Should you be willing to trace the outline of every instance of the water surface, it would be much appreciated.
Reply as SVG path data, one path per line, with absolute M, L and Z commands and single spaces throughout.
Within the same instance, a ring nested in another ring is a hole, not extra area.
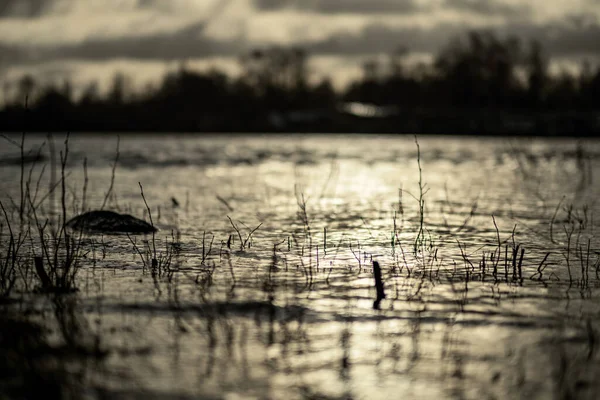
M 597 202 L 600 142 L 565 139 L 429 137 L 397 136 L 322 135 L 266 136 L 122 135 L 117 149 L 117 135 L 79 135 L 69 137 L 66 202 L 69 216 L 102 206 L 149 220 L 139 183 L 159 231 L 156 236 L 84 235 L 77 279 L 78 292 L 53 302 L 22 287 L 12 295 L 49 330 L 48 341 L 53 346 L 75 344 L 103 349 L 102 360 L 68 360 L 66 384 L 89 397 L 153 398 L 370 398 L 595 398 L 600 361 L 597 350 L 600 328 Z M 46 142 L 32 172 L 33 183 L 47 164 L 39 184 L 40 213 L 53 222 L 60 213 L 60 195 L 43 196 L 51 185 L 52 147 Z M 18 203 L 20 192 L 20 163 L 6 162 L 0 171 L 2 204 Z M 376 296 L 372 267 L 372 260 L 381 263 L 386 295 L 378 311 L 372 307 Z M 19 149 L 4 141 L 0 153 L 4 160 L 19 160 Z M 25 147 L 37 150 L 48 137 L 29 135 Z M 153 272 L 146 252 L 155 248 L 162 267 Z M 64 137 L 54 134 L 54 162 L 58 165 Z M 114 185 L 110 190 L 113 165 L 117 158 Z

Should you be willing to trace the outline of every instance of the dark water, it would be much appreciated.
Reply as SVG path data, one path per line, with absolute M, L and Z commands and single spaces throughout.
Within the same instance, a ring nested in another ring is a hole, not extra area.
M 54 359 L 69 391 L 89 397 L 278 398 L 566 398 L 596 398 L 600 360 L 597 350 L 600 327 L 597 201 L 600 142 L 563 139 L 424 137 L 403 136 L 309 135 L 287 136 L 122 136 L 113 187 L 110 191 L 112 167 L 118 152 L 116 135 L 74 135 L 69 138 L 65 201 L 68 215 L 102 207 L 150 220 L 140 192 L 140 182 L 155 225 L 160 229 L 156 236 L 88 235 L 81 238 L 75 294 L 59 296 L 59 300 L 30 292 L 38 283 L 31 267 L 11 294 L 10 310 L 28 310 L 31 320 L 48 330 L 43 336 L 51 349 L 62 349 Z M 3 159 L 0 196 L 13 226 L 20 226 L 14 207 L 20 197 L 19 149 L 5 141 L 0 148 Z M 39 213 L 53 222 L 60 217 L 60 194 L 50 195 L 52 158 L 46 142 L 36 163 L 25 164 L 26 176 L 33 165 L 32 182 L 39 182 Z M 372 267 L 372 260 L 381 263 L 386 296 L 378 310 L 372 309 L 376 295 Z M 39 148 L 46 136 L 28 136 L 25 148 Z M 54 135 L 56 164 L 65 137 Z M 155 247 L 160 268 L 152 273 L 150 253 Z M 39 251 L 37 240 L 29 240 L 29 257 Z M 2 243 L 3 256 L 8 242 L 5 227 Z M 75 356 L 64 355 L 75 347 Z M 87 187 L 83 166 L 87 164 Z

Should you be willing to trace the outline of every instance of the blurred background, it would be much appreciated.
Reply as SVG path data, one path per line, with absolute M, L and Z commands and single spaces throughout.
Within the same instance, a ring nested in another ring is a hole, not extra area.
M 80 131 L 333 132 L 374 132 L 474 134 L 599 135 L 600 131 L 600 2 L 596 0 L 532 0 L 170 0 L 0 0 L 0 130 Z

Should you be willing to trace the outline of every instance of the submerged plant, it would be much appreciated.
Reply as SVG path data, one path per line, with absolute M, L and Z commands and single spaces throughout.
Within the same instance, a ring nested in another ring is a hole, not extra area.
M 174 233 L 171 231 L 171 243 L 166 237 L 165 241 L 166 245 L 164 251 L 157 251 L 156 244 L 156 229 L 153 222 L 152 213 L 145 197 L 142 184 L 138 182 L 140 189 L 140 193 L 147 211 L 152 229 L 152 237 L 151 242 L 145 241 L 146 245 L 143 252 L 138 246 L 128 232 L 126 235 L 134 247 L 134 251 L 138 254 L 143 264 L 144 269 L 149 268 L 153 276 L 159 276 L 172 273 L 171 266 L 173 259 L 179 252 L 179 233 L 176 240 Z
M 66 167 L 69 151 L 69 137 L 68 133 L 64 143 L 64 152 L 60 150 L 60 181 L 61 185 L 60 198 L 61 211 L 57 226 L 53 226 L 48 219 L 41 220 L 33 201 L 29 198 L 30 206 L 38 236 L 41 255 L 34 257 L 35 271 L 41 283 L 41 290 L 55 292 L 72 291 L 76 289 L 75 278 L 79 268 L 79 261 L 81 254 L 81 242 L 83 231 L 73 231 L 67 228 L 67 210 Z
M 3 230 L 4 224 L 0 224 L 0 250 L 2 250 L 0 262 L 0 299 L 5 298 L 9 296 L 17 280 L 17 271 L 19 271 L 22 265 L 21 249 L 27 237 L 20 232 L 16 236 L 12 229 L 10 221 L 5 208 L 0 200 L 0 207 L 3 213 L 9 233 L 8 239 L 8 243 L 4 242 Z
M 227 217 L 231 225 L 237 234 L 240 242 L 240 251 L 244 250 L 250 246 L 252 235 L 262 226 L 262 222 L 257 226 L 249 231 L 245 238 L 243 238 L 240 230 L 237 226 L 229 216 Z M 231 245 L 232 236 L 229 237 L 228 244 L 229 249 Z
M 31 265 L 35 267 L 34 272 L 40 284 L 37 289 L 46 292 L 68 292 L 75 289 L 75 277 L 79 268 L 81 233 L 67 229 L 67 197 L 68 193 L 67 182 L 68 173 L 66 169 L 69 152 L 69 134 L 65 138 L 63 150 L 59 151 L 60 163 L 55 164 L 54 144 L 50 135 L 39 147 L 33 157 L 30 151 L 25 153 L 25 133 L 22 133 L 20 144 L 4 136 L 9 142 L 18 147 L 20 154 L 20 197 L 18 203 L 9 197 L 13 206 L 13 211 L 19 215 L 17 227 L 4 204 L 0 204 L 8 232 L 8 239 L 0 238 L 0 249 L 2 253 L 2 261 L 0 265 L 0 295 L 8 296 L 19 279 L 28 288 L 28 272 Z M 52 160 L 48 193 L 40 195 L 40 185 L 46 169 L 43 165 L 36 182 L 34 178 L 34 171 L 41 156 L 41 152 L 48 140 Z M 57 191 L 61 201 L 57 208 L 54 200 Z M 25 171 L 25 161 L 32 161 L 29 171 Z M 49 209 L 43 209 L 47 199 L 50 199 Z M 58 180 L 56 168 L 60 168 Z M 84 199 L 86 187 L 84 185 Z M 55 214 L 57 218 L 51 218 Z M 31 246 L 25 246 L 26 242 Z
M 425 226 L 425 196 L 429 191 L 427 184 L 423 182 L 420 147 L 416 134 L 415 136 L 415 142 L 417 149 L 418 181 L 418 186 L 419 192 L 418 197 L 413 196 L 418 202 L 418 222 L 417 233 L 413 245 L 413 252 L 416 257 L 424 257 L 427 250 L 434 252 L 434 244 L 431 235 Z M 425 262 L 424 258 L 422 261 Z

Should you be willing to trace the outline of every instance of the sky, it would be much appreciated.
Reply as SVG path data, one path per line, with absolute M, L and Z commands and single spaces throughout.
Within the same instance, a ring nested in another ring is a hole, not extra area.
M 525 39 L 538 39 L 555 59 L 575 62 L 600 59 L 600 0 L 272 0 L 0 0 L 0 78 L 5 84 L 28 72 L 42 82 L 59 82 L 68 78 L 78 87 L 94 79 L 105 87 L 117 71 L 129 75 L 136 89 L 155 85 L 165 73 L 185 62 L 188 67 L 200 69 L 219 67 L 233 74 L 239 71 L 238 57 L 254 48 L 272 45 L 298 45 L 306 48 L 311 56 L 310 72 L 313 79 L 329 75 L 338 88 L 359 75 L 361 64 L 368 58 L 385 56 L 400 47 L 407 48 L 414 59 L 428 59 L 454 37 L 474 28 L 492 29 L 500 35 L 514 34 Z

